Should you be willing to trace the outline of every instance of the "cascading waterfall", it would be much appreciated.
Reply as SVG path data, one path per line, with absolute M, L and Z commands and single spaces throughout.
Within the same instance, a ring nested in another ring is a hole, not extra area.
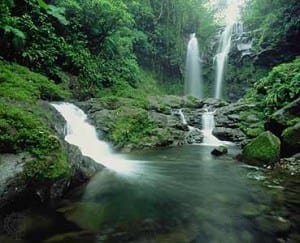
M 206 109 L 204 113 L 202 115 L 202 132 L 204 137 L 203 138 L 203 144 L 208 145 L 219 145 L 224 144 L 214 136 L 213 136 L 212 132 L 215 127 L 214 115 L 216 111 L 216 110 L 211 112 Z
M 187 125 L 187 122 L 185 117 L 181 109 L 179 109 L 178 112 L 179 115 L 181 120 L 182 124 Z
M 187 47 L 186 66 L 185 88 L 185 92 L 184 90 L 185 95 L 191 95 L 198 98 L 203 98 L 203 93 L 202 89 L 203 89 L 201 69 L 201 61 L 199 53 L 198 42 L 197 37 L 196 39 L 195 33 L 192 33 Z
M 128 161 L 121 157 L 117 155 L 113 154 L 108 144 L 98 139 L 97 133 L 95 128 L 87 122 L 87 115 L 80 109 L 74 105 L 69 103 L 52 103 L 51 105 L 63 116 L 67 123 L 67 129 L 65 139 L 68 143 L 78 146 L 83 155 L 87 156 L 91 158 L 95 161 L 103 165 L 108 168 L 121 174 L 131 175 L 137 172 L 137 164 L 132 161 Z
M 221 98 L 222 94 L 222 86 L 224 78 L 224 71 L 231 45 L 231 38 L 232 34 L 233 24 L 228 24 L 225 28 L 222 34 L 221 35 L 218 48 L 217 53 L 214 58 L 214 60 L 216 64 L 216 81 L 214 98 L 218 98 L 217 99 Z

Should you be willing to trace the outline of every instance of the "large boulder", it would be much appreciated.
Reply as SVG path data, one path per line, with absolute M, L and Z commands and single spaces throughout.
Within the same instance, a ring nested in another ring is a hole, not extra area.
M 247 145 L 245 147 L 242 152 L 242 157 L 241 155 L 242 160 L 249 164 L 258 166 L 267 165 L 273 164 L 279 160 L 280 156 L 280 145 L 281 143 L 278 137 L 277 137 L 272 133 L 270 131 L 266 131 L 266 132 L 261 133 L 258 137 L 254 139 Z
M 272 114 L 265 124 L 265 130 L 269 130 L 275 134 L 276 136 L 280 137 L 284 129 L 291 126 L 295 125 L 296 123 L 300 121 L 300 96 L 299 98 L 295 100 L 286 106 Z
M 282 155 L 285 156 L 289 156 L 298 153 L 300 150 L 300 122 L 297 123 L 297 124 L 291 127 L 286 128 L 283 132 L 281 138 L 282 136 Z

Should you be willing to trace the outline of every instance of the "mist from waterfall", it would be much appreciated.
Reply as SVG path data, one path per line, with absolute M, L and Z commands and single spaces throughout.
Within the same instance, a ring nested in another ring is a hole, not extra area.
M 222 90 L 224 79 L 225 68 L 230 50 L 231 44 L 231 38 L 232 34 L 233 24 L 228 24 L 225 28 L 221 35 L 218 48 L 217 53 L 214 58 L 214 62 L 216 63 L 216 72 L 215 89 L 214 98 L 218 99 L 222 97 Z
M 184 94 L 186 95 L 190 95 L 199 98 L 203 98 L 203 84 L 201 70 L 201 61 L 199 53 L 198 41 L 195 35 L 195 33 L 193 33 L 190 38 L 189 43 L 188 41 L 186 60 L 185 81 L 185 87 Z

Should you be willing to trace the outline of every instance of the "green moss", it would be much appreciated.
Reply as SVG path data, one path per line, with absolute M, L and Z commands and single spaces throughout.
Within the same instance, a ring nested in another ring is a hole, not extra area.
M 40 156 L 40 157 L 25 164 L 24 177 L 28 180 L 45 180 L 61 178 L 61 177 L 69 175 L 69 168 L 67 162 L 66 156 L 65 155 L 61 149 L 59 149 L 46 156 Z
M 249 163 L 255 165 L 270 164 L 278 161 L 280 153 L 280 141 L 275 135 L 268 131 L 261 134 L 256 138 L 251 141 L 244 149 L 242 154 L 244 159 Z
M 241 120 L 239 124 L 240 129 L 249 137 L 252 138 L 256 137 L 264 131 L 264 122 L 266 118 L 265 117 L 264 113 L 259 110 L 260 109 L 257 105 L 255 108 L 252 108 L 248 110 L 240 112 L 240 116 Z
M 52 81 L 45 77 L 41 75 L 30 71 L 26 68 L 16 64 L 11 64 L 1 61 L 0 62 L 0 96 L 5 97 L 8 99 L 18 100 L 30 102 L 34 102 L 38 99 L 53 100 L 60 100 L 64 98 L 69 96 L 68 92 L 63 90 Z
M 282 133 L 282 138 L 284 142 L 285 143 L 291 146 L 295 146 L 300 147 L 300 122 L 295 125 L 291 127 L 286 128 Z
M 0 153 L 16 153 L 26 151 L 30 153 L 35 159 L 29 162 L 25 166 L 25 176 L 28 180 L 29 178 L 42 179 L 52 179 L 60 177 L 67 174 L 69 169 L 68 168 L 66 159 L 60 142 L 58 138 L 52 134 L 48 127 L 41 121 L 42 120 L 29 110 L 22 106 L 13 105 L 0 100 Z
M 11 153 L 28 152 L 32 155 L 33 160 L 25 164 L 25 171 L 24 175 L 25 179 L 30 179 L 43 180 L 59 178 L 64 175 L 67 175 L 69 170 L 60 140 L 55 136 L 49 127 L 42 109 L 37 102 L 40 99 L 63 99 L 68 93 L 64 91 L 54 83 L 42 75 L 31 72 L 26 68 L 21 66 L 0 61 L 0 153 Z
M 145 110 L 139 109 L 121 108 L 117 111 L 118 113 L 118 117 L 115 122 L 110 132 L 109 137 L 114 143 L 123 146 L 128 144 L 141 145 L 145 144 L 151 141 L 151 136 L 155 135 L 155 129 L 157 128 L 157 124 L 151 120 L 148 114 Z

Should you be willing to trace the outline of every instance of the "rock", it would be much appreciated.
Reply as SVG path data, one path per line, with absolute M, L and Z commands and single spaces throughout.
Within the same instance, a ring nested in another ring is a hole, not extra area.
M 281 109 L 272 114 L 265 124 L 265 130 L 269 130 L 277 136 L 280 137 L 284 129 L 291 126 L 295 125 L 296 123 L 300 121 L 300 96 L 299 98 L 289 104 Z
M 202 143 L 203 141 L 203 139 L 204 137 L 201 131 L 202 130 L 200 130 L 196 128 L 195 128 L 191 130 L 187 135 L 185 139 L 187 144 Z
M 299 158 L 292 156 L 294 157 L 286 158 L 281 158 L 279 163 L 276 164 L 273 169 L 273 172 L 282 176 L 283 172 L 284 173 L 290 176 L 291 175 L 299 175 L 300 173 L 300 157 L 297 157 Z
M 223 155 L 228 153 L 228 151 L 227 147 L 220 145 L 222 146 L 219 146 L 215 148 L 211 151 L 211 154 L 217 156 Z
M 204 107 L 208 107 L 217 108 L 225 106 L 227 106 L 229 103 L 224 100 L 212 98 L 207 98 L 202 101 L 204 105 Z
M 265 164 L 267 165 L 272 164 L 278 161 L 280 156 L 280 143 L 281 145 L 279 138 L 275 136 L 275 135 L 268 131 L 261 133 L 257 138 L 256 138 L 252 140 L 249 144 L 246 145 L 242 152 L 242 160 L 249 164 L 260 166 Z
M 104 166 L 98 163 L 97 163 L 90 158 L 82 155 L 78 147 L 67 143 L 65 143 L 65 147 L 67 152 L 67 156 L 71 169 L 70 183 L 70 187 L 73 187 L 81 184 L 86 181 L 99 171 L 103 169 L 105 167 Z
M 283 132 L 281 136 L 282 138 L 282 147 L 281 154 L 284 156 L 290 156 L 300 151 L 300 122 L 297 123 L 297 124 L 291 127 L 286 128 Z
M 225 141 L 240 142 L 247 138 L 246 137 L 244 133 L 238 128 L 232 129 L 234 128 L 221 127 L 217 127 L 213 129 L 213 135 L 217 137 L 219 139 Z
M 12 201 L 19 197 L 26 192 L 27 188 L 24 179 L 23 175 L 24 171 L 24 165 L 28 162 L 32 160 L 32 157 L 27 153 L 22 153 L 18 154 L 0 154 L 0 208 L 2 208 Z

